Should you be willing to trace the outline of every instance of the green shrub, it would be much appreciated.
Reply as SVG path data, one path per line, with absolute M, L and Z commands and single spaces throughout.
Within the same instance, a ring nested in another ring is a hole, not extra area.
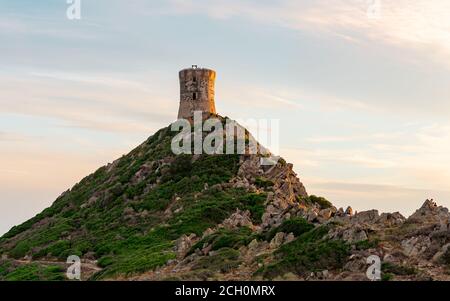
M 33 281 L 40 280 L 39 273 L 39 269 L 38 265 L 34 264 L 28 264 L 30 265 L 26 265 L 20 266 L 15 269 L 9 273 L 5 276 L 5 280 L 10 281 Z
M 0 260 L 0 279 L 1 281 L 4 277 L 4 276 L 8 274 L 12 266 L 11 261 L 7 260 Z
M 65 270 L 62 267 L 58 266 L 48 266 L 41 269 L 40 276 L 39 278 L 48 281 L 62 281 L 66 279 L 65 275 L 64 274 Z
M 31 248 L 30 244 L 26 241 L 20 241 L 9 253 L 9 255 L 13 258 L 18 259 L 22 258 L 28 253 Z
M 382 273 L 392 274 L 399 275 L 413 275 L 417 273 L 417 271 L 414 267 L 410 267 L 402 265 L 399 265 L 387 262 L 383 262 L 382 265 Z
M 100 258 L 97 263 L 101 268 L 104 268 L 114 263 L 114 258 L 110 256 L 105 256 L 101 258 Z
M 330 208 L 333 206 L 331 202 L 330 202 L 326 199 L 322 197 L 320 197 L 313 195 L 309 195 L 311 196 L 303 197 L 299 196 L 298 198 L 299 202 L 300 202 L 306 205 L 311 205 L 316 204 L 320 206 L 320 208 L 325 209 Z
M 381 281 L 391 281 L 393 279 L 394 275 L 390 273 L 382 273 L 381 277 Z
M 303 218 L 296 217 L 284 221 L 281 225 L 277 227 L 272 229 L 267 233 L 265 237 L 267 241 L 271 241 L 276 234 L 280 232 L 283 232 L 287 234 L 292 233 L 297 237 L 304 233 L 308 232 L 314 228 L 314 225 L 313 225 L 309 223 Z
M 63 253 L 70 249 L 71 247 L 71 243 L 68 241 L 60 241 L 58 242 L 57 242 L 47 249 L 48 253 L 52 256 L 56 257 L 60 257 L 62 253 Z M 64 258 L 64 256 L 61 257 Z
M 206 237 L 198 242 L 193 246 L 189 252 L 191 255 L 196 249 L 200 249 L 206 244 L 211 244 L 211 250 L 218 250 L 222 248 L 227 248 L 236 249 L 244 245 L 247 245 L 253 238 L 251 229 L 247 227 L 242 227 L 236 230 L 220 229 L 216 232 Z
M 331 202 L 330 202 L 326 199 L 324 197 L 320 197 L 313 195 L 309 196 L 309 197 L 312 203 L 318 204 L 323 209 L 331 208 L 333 206 Z
M 270 180 L 263 177 L 257 177 L 255 180 L 255 185 L 258 187 L 266 189 L 271 187 L 274 186 L 274 182 Z
M 209 271 L 214 271 L 226 273 L 233 269 L 238 267 L 241 262 L 239 259 L 239 252 L 235 250 L 228 248 L 224 248 L 209 256 L 205 256 L 201 258 L 194 264 L 193 269 L 206 269 Z
M 355 243 L 355 246 L 357 250 L 365 250 L 377 247 L 379 243 L 379 239 L 376 239 L 372 240 L 367 240 L 359 241 Z
M 240 197 L 239 201 L 242 205 L 240 206 L 242 210 L 249 210 L 253 223 L 260 224 L 262 221 L 262 217 L 265 211 L 265 203 L 267 198 L 267 194 L 263 193 L 252 193 L 248 194 L 248 193 Z
M 285 274 L 289 272 L 293 272 L 300 275 L 304 275 L 311 272 L 320 271 L 326 269 L 332 269 L 341 268 L 349 254 L 349 247 L 343 240 L 331 240 L 323 237 L 329 232 L 327 226 L 321 226 L 301 235 L 297 239 L 290 243 L 281 246 L 276 252 L 276 262 L 260 270 L 264 277 L 272 279 L 279 275 Z
M 163 179 L 163 183 L 164 182 L 168 180 L 172 180 L 176 181 L 190 174 L 192 167 L 192 162 L 193 156 L 191 155 L 187 155 L 184 154 L 176 156 L 174 162 L 170 165 L 169 172 Z
M 51 281 L 60 281 L 65 279 L 64 272 L 62 268 L 58 266 L 45 266 L 33 263 L 18 266 L 14 268 L 6 274 L 3 278 L 8 281 L 36 281 L 40 280 Z
M 113 245 L 111 243 L 105 242 L 102 244 L 100 244 L 95 247 L 94 251 L 97 257 L 101 257 L 105 255 L 110 254 L 112 253 L 112 249 Z

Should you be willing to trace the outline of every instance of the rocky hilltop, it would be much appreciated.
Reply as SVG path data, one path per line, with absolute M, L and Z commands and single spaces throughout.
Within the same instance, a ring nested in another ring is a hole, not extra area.
M 281 159 L 274 166 L 261 166 L 260 155 L 173 155 L 170 149 L 171 140 L 177 134 L 168 127 L 161 130 L 128 154 L 90 175 L 64 193 L 49 207 L 35 217 L 12 229 L 0 239 L 0 280 L 65 280 L 66 257 L 76 255 L 82 258 L 82 278 L 93 280 L 111 279 L 134 280 L 367 280 L 368 256 L 375 255 L 381 259 L 381 279 L 386 280 L 450 280 L 450 234 L 448 210 L 429 200 L 408 219 L 397 213 L 381 213 L 376 210 L 355 213 L 351 208 L 337 208 L 324 198 L 309 195 L 290 164 Z

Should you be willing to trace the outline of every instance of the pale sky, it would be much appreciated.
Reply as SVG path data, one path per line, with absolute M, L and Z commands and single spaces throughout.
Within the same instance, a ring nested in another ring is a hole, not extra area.
M 309 193 L 324 196 L 338 206 L 350 205 L 356 210 L 376 209 L 410 214 L 428 198 L 435 198 L 440 205 L 450 206 L 450 0 L 380 0 L 347 0 L 269 0 L 81 0 L 81 20 L 68 20 L 66 0 L 0 0 L 0 234 L 40 212 L 54 201 L 58 195 L 101 166 L 130 151 L 158 129 L 175 121 L 179 99 L 178 71 L 193 64 L 217 70 L 216 105 L 219 114 L 235 119 L 262 118 L 280 119 L 280 155 L 293 164 Z

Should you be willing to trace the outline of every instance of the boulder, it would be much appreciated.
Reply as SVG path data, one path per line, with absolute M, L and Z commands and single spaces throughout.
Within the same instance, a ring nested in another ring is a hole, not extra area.
M 348 261 L 347 262 L 344 266 L 344 270 L 346 271 L 355 272 L 362 272 L 366 270 L 367 268 L 366 257 L 363 256 L 359 254 L 354 254 L 350 256 Z
M 248 250 L 251 251 L 255 251 L 257 248 L 259 244 L 257 240 L 255 239 L 254 239 L 249 243 L 248 248 Z
M 317 212 L 313 211 L 315 210 L 310 210 L 307 215 L 307 218 L 308 222 L 313 222 L 317 220 L 318 216 Z
M 394 212 L 396 213 L 385 213 L 381 214 L 381 215 L 377 221 L 377 223 L 383 226 L 387 227 L 398 226 L 402 224 L 406 221 L 406 218 L 398 212 Z
M 215 231 L 213 229 L 209 228 L 207 229 L 206 229 L 202 235 L 202 239 L 214 233 Z
M 356 214 L 352 216 L 351 221 L 353 223 L 360 223 L 358 224 L 364 223 L 368 224 L 375 223 L 379 217 L 379 215 L 378 210 L 371 210 L 367 211 L 363 211 Z
M 210 244 L 206 246 L 202 249 L 203 256 L 204 255 L 208 255 L 212 248 L 212 245 Z
M 349 216 L 353 215 L 353 211 L 352 207 L 348 206 L 347 209 L 346 209 L 344 214 L 346 215 L 350 215 Z
M 254 226 L 251 219 L 251 215 L 249 211 L 248 210 L 244 211 L 237 209 L 235 213 L 234 213 L 222 223 L 222 227 L 229 229 L 236 229 L 240 227 L 245 227 L 254 228 Z
M 350 243 L 355 243 L 361 241 L 367 240 L 368 238 L 367 234 L 366 233 L 362 228 L 358 226 L 354 226 L 354 227 L 347 228 L 347 229 L 343 231 L 342 235 L 342 239 Z
M 190 234 L 189 236 L 185 235 L 183 235 L 175 242 L 174 251 L 176 252 L 178 260 L 179 259 L 181 259 L 185 257 L 187 253 L 197 240 L 198 240 L 195 234 Z
M 270 249 L 275 249 L 281 246 L 285 240 L 286 234 L 282 232 L 278 232 L 271 241 L 270 244 Z
M 328 220 L 332 217 L 333 212 L 332 208 L 328 208 L 326 209 L 320 210 L 318 214 L 318 215 L 321 219 Z
M 444 254 L 445 256 L 447 252 L 450 252 L 450 243 L 448 243 L 443 246 L 442 247 L 440 251 L 439 251 L 433 256 L 432 261 L 436 263 L 440 263 L 442 261 Z
M 415 237 L 411 237 L 402 241 L 401 244 L 404 254 L 409 257 L 416 257 L 424 253 L 431 244 L 431 241 L 429 237 L 424 235 L 423 235 Z
M 284 243 L 289 243 L 295 240 L 295 237 L 293 233 L 289 233 L 286 237 Z

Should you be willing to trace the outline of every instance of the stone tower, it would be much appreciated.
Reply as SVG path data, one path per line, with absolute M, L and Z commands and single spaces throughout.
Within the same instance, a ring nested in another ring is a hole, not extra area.
M 216 113 L 214 97 L 215 90 L 214 89 L 215 85 L 216 71 L 208 69 L 199 68 L 195 65 L 190 68 L 179 71 L 180 87 L 180 103 L 178 115 L 178 119 L 184 118 L 185 119 L 189 119 L 193 117 L 194 111 L 201 111 L 205 113 Z

